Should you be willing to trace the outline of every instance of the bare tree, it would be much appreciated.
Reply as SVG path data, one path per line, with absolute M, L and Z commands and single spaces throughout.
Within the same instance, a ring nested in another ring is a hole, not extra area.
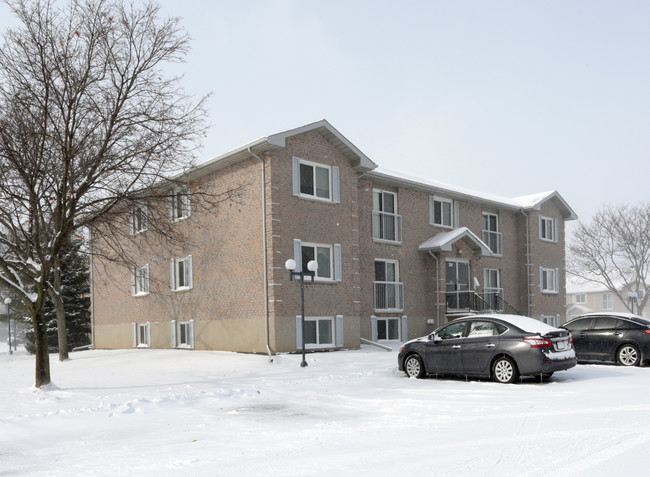
M 57 275 L 63 247 L 75 230 L 93 226 L 98 219 L 110 216 L 127 204 L 141 200 L 149 189 L 159 198 L 170 190 L 160 187 L 167 179 L 190 167 L 196 146 L 205 133 L 204 97 L 195 102 L 182 91 L 179 77 L 167 75 L 165 65 L 182 61 L 188 50 L 189 38 L 176 19 L 161 19 L 158 4 L 147 3 L 140 7 L 117 0 L 73 0 L 60 9 L 53 0 L 4 0 L 21 23 L 18 28 L 6 31 L 0 55 L 0 281 L 22 299 L 31 314 L 36 348 L 35 386 L 39 387 L 51 382 L 43 305 L 46 294 L 50 294 L 56 304 L 60 298 Z
M 641 203 L 635 206 L 623 205 L 604 205 L 594 217 L 591 224 L 579 223 L 569 247 L 568 271 L 574 275 L 594 284 L 603 285 L 623 302 L 629 310 L 641 314 L 648 300 L 648 287 L 650 283 L 650 203 Z M 639 298 L 636 303 L 637 309 L 633 310 L 627 296 L 628 292 L 637 293 Z

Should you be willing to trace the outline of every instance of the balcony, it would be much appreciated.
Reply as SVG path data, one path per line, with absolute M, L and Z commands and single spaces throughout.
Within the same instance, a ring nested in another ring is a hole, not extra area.
M 504 293 L 502 288 L 485 288 L 482 295 L 470 290 L 454 292 L 445 292 L 447 314 L 468 313 L 503 313 L 519 315 L 522 313 L 507 302 L 503 297 Z
M 404 285 L 400 282 L 375 282 L 374 283 L 374 311 L 404 311 Z
M 401 215 L 373 210 L 372 213 L 372 239 L 390 242 L 401 243 L 402 239 L 402 219 Z
M 482 240 L 490 249 L 494 254 L 498 255 L 502 255 L 502 233 L 488 230 L 482 230 Z

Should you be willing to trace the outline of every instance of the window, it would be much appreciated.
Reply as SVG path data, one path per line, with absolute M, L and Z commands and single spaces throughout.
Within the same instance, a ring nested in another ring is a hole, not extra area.
M 574 303 L 579 304 L 583 304 L 587 303 L 587 298 L 586 294 L 576 294 L 574 297 Z
M 550 325 L 548 326 L 558 327 L 561 325 L 560 320 L 560 315 L 543 315 L 543 313 L 540 317 L 540 321 L 544 323 Z
M 375 264 L 374 299 L 374 310 L 404 310 L 403 297 L 403 283 L 399 283 L 399 269 L 398 262 L 394 260 L 390 260 L 376 259 Z
M 400 318 L 381 318 L 377 317 L 377 340 L 400 340 Z
M 148 228 L 148 209 L 146 203 L 137 203 L 132 205 L 130 211 L 130 231 L 131 235 L 132 235 L 146 231 Z
M 338 203 L 340 199 L 339 168 L 335 166 L 329 166 L 308 161 L 293 157 L 293 195 Z
M 491 322 L 477 321 L 473 321 L 470 324 L 469 334 L 468 332 L 467 338 L 473 338 L 491 336 L 496 336 L 500 334 L 504 333 L 507 328 L 505 326 Z
M 435 196 L 430 196 L 430 224 L 434 225 L 438 225 L 446 227 L 453 227 L 455 222 L 453 216 L 454 212 L 453 201 Z
M 540 268 L 540 288 L 542 293 L 559 293 L 559 269 L 554 269 Z
M 147 264 L 141 267 L 136 267 L 132 268 L 132 295 L 135 296 L 147 295 L 149 292 L 149 265 Z
M 539 219 L 539 233 L 540 239 L 547 241 L 556 242 L 558 241 L 557 233 L 557 229 L 558 223 L 556 219 L 540 216 Z
M 504 302 L 503 297 L 503 290 L 500 286 L 500 270 L 496 269 L 484 269 L 484 285 L 483 290 L 485 302 L 489 305 L 490 309 L 499 311 L 503 311 L 503 306 Z
M 605 310 L 612 310 L 613 308 L 613 294 L 611 293 L 604 293 L 602 296 L 602 309 Z
M 488 246 L 493 253 L 498 255 L 502 255 L 502 235 L 498 229 L 498 217 L 496 214 L 488 213 L 483 213 L 483 222 L 482 239 Z
M 304 321 L 305 328 L 304 332 L 306 348 L 343 347 L 343 315 L 338 315 L 335 317 L 306 317 Z M 302 321 L 300 316 L 296 316 L 297 348 L 302 348 Z
M 144 323 L 133 323 L 133 347 L 147 347 L 147 348 L 151 346 L 150 329 L 150 322 Z
M 193 278 L 192 255 L 178 259 L 172 259 L 170 269 L 171 289 L 176 291 L 187 290 L 193 288 Z
M 396 193 L 374 189 L 373 192 L 372 230 L 373 239 L 383 240 L 395 242 L 401 242 L 402 238 L 402 220 L 401 216 L 397 215 L 397 198 Z
M 341 281 L 342 270 L 341 267 L 341 246 L 338 244 L 329 244 L 307 243 L 298 239 L 294 239 L 294 259 L 296 262 L 296 270 L 308 271 L 307 266 L 308 262 L 312 260 L 316 261 L 318 265 L 318 269 L 315 275 L 315 280 L 326 281 Z
M 194 348 L 194 320 L 186 321 L 180 321 L 172 320 L 171 324 L 172 328 L 172 347 L 177 348 Z
M 180 220 L 189 217 L 191 214 L 190 199 L 190 189 L 188 185 L 184 185 L 175 188 L 171 191 L 170 202 L 170 219 L 173 221 Z
M 452 323 L 446 326 L 437 332 L 436 336 L 442 340 L 462 338 L 465 332 L 467 326 L 467 322 L 459 322 L 455 323 Z

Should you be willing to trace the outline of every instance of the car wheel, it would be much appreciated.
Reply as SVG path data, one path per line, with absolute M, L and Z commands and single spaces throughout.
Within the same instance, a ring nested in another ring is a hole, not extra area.
M 617 356 L 617 362 L 624 366 L 635 366 L 639 364 L 640 360 L 640 355 L 639 351 L 637 347 L 631 344 L 627 344 L 618 349 Z
M 412 354 L 407 357 L 404 362 L 404 370 L 406 375 L 410 378 L 421 378 L 425 375 L 423 363 L 420 357 L 416 354 Z
M 516 365 L 513 360 L 507 357 L 501 357 L 494 361 L 492 368 L 492 376 L 495 381 L 501 383 L 513 383 L 518 377 L 518 371 Z

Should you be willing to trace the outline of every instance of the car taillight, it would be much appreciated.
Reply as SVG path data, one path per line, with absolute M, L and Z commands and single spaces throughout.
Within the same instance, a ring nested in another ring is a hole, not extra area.
M 552 342 L 548 339 L 540 337 L 527 337 L 523 339 L 527 343 L 532 347 L 543 347 L 552 346 Z
M 571 345 L 573 341 L 572 339 L 572 335 L 569 335 L 568 340 L 568 341 Z
M 647 329 L 643 331 L 647 332 L 646 333 L 650 334 L 650 329 Z

